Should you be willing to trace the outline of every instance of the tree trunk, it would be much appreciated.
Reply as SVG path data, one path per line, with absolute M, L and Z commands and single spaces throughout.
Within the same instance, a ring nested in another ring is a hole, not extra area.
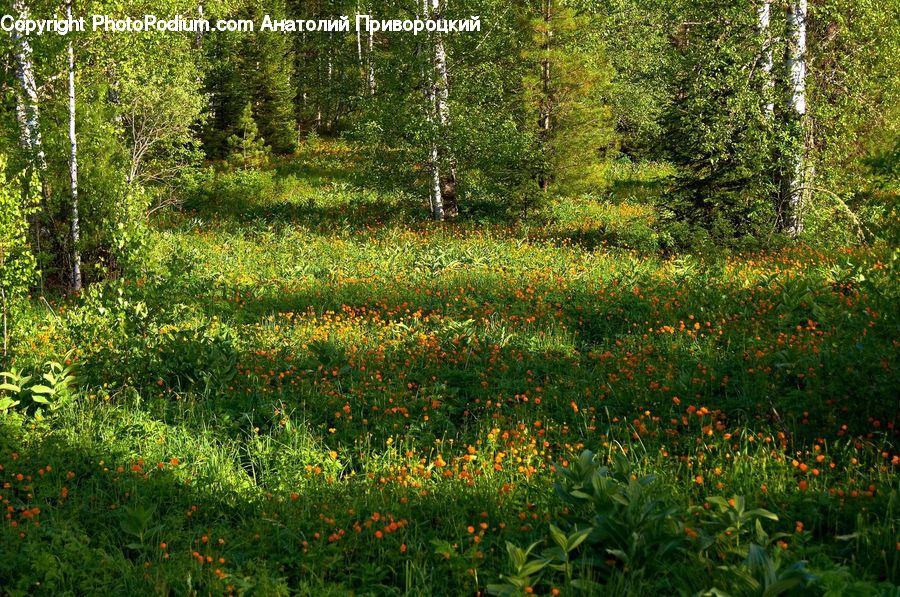
M 377 86 L 376 82 L 375 65 L 373 57 L 374 43 L 374 31 L 370 29 L 368 39 L 368 52 L 367 56 L 368 78 L 368 90 L 370 96 L 374 96 L 376 92 Z
M 17 107 L 17 116 L 23 128 L 21 132 L 21 139 L 29 144 L 28 149 L 41 179 L 42 189 L 45 199 L 49 197 L 49 192 L 45 183 L 47 167 L 40 126 L 40 104 L 34 72 L 33 53 L 29 41 L 23 34 L 13 31 L 12 36 L 15 46 L 16 70 L 16 76 L 22 91 L 22 101 Z M 14 0 L 12 4 L 13 12 L 21 19 L 29 19 L 29 14 L 28 8 L 22 0 Z
M 433 217 L 435 221 L 445 221 L 446 215 L 443 200 L 438 147 L 436 140 L 433 140 L 431 146 L 430 165 L 432 177 L 431 184 L 431 200 Z
M 763 92 L 765 100 L 765 104 L 764 108 L 767 118 L 771 118 L 774 113 L 774 100 L 772 96 L 774 85 L 772 77 L 773 65 L 773 55 L 771 31 L 771 0 L 763 0 L 758 9 L 758 25 L 757 32 L 761 42 L 761 51 L 759 61 L 759 66 L 763 72 L 764 82 L 764 87 Z
M 357 47 L 359 70 L 363 78 L 367 80 L 366 68 L 363 55 L 362 32 L 357 26 L 356 35 Z M 359 1 L 357 1 L 356 11 L 357 19 L 361 9 Z
M 7 310 L 7 297 L 4 289 L 0 288 L 0 307 L 2 307 L 2 347 L 3 367 L 3 371 L 9 371 L 8 344 L 8 333 Z
M 433 219 L 437 221 L 443 221 L 446 216 L 444 208 L 442 189 L 441 185 L 440 158 L 438 143 L 435 131 L 435 126 L 437 118 L 436 109 L 436 102 L 437 90 L 434 69 L 425 67 L 425 59 L 420 64 L 420 72 L 426 103 L 426 118 L 430 131 L 430 149 L 428 166 L 430 171 L 429 195 Z M 423 18 L 427 18 L 429 14 L 429 0 L 423 0 Z M 426 61 L 431 62 L 430 58 Z
M 786 152 L 782 185 L 782 195 L 779 213 L 779 226 L 782 231 L 794 237 L 799 236 L 803 230 L 802 214 L 804 189 L 809 184 L 805 179 L 807 172 L 805 160 L 807 100 L 806 95 L 806 65 L 808 0 L 792 0 L 789 6 L 787 16 L 787 44 L 785 65 L 789 78 L 789 85 L 786 110 L 789 120 L 788 125 L 792 135 L 792 143 Z
M 327 66 L 326 70 L 327 76 L 327 91 L 328 95 L 326 107 L 325 127 L 328 132 L 332 132 L 333 128 L 333 120 L 334 108 L 333 104 L 334 100 L 333 77 L 334 66 L 333 63 L 333 40 L 331 32 L 328 33 L 327 56 Z
M 198 27 L 195 36 L 195 48 L 201 48 L 204 32 L 202 28 L 198 22 Z M 201 23 L 204 19 L 204 8 L 202 0 L 198 4 L 198 18 Z
M 551 16 L 551 0 L 543 0 L 543 11 L 544 26 L 542 46 L 545 55 L 541 65 L 542 69 L 541 77 L 542 93 L 539 120 L 539 126 L 540 136 L 544 144 L 548 143 L 551 133 L 551 102 L 550 93 L 552 80 L 551 75 L 551 62 L 550 55 L 552 32 L 550 28 Z M 548 192 L 550 183 L 549 176 L 543 172 L 538 181 L 540 187 L 543 192 Z
M 16 119 L 19 126 L 20 140 L 20 144 L 24 152 L 30 155 L 32 148 L 31 132 L 28 123 L 28 118 L 25 104 L 21 95 L 16 93 Z
M 81 259 L 79 245 L 80 229 L 78 199 L 78 162 L 76 128 L 75 124 L 76 116 L 75 66 L 73 45 L 70 40 L 68 47 L 68 82 L 69 128 L 70 154 L 69 167 L 71 187 L 71 232 L 72 256 L 71 287 L 73 291 L 80 292 L 82 288 Z M 67 18 L 72 19 L 71 0 L 67 4 Z
M 443 137 L 449 127 L 451 119 L 449 101 L 449 74 L 446 51 L 443 35 L 435 31 L 433 38 L 433 65 L 436 72 L 434 90 L 439 128 Z M 449 218 L 455 218 L 458 214 L 457 187 L 457 176 L 455 159 L 450 150 L 445 145 L 441 152 L 447 167 L 440 181 L 440 185 L 445 216 Z M 431 0 L 431 18 L 438 19 L 442 17 L 441 0 Z
M 20 129 L 20 141 L 37 174 L 41 189 L 42 205 L 45 210 L 49 207 L 50 190 L 47 173 L 46 156 L 43 147 L 40 119 L 40 103 L 34 71 L 33 52 L 27 37 L 13 30 L 12 35 L 16 66 L 16 77 L 22 94 L 17 94 L 16 102 L 16 116 Z M 41 253 L 42 228 L 39 214 L 33 214 L 31 223 L 37 252 Z M 29 19 L 29 10 L 23 0 L 13 0 L 11 7 L 13 13 L 21 19 Z M 44 291 L 44 277 L 42 272 L 39 278 L 41 296 Z

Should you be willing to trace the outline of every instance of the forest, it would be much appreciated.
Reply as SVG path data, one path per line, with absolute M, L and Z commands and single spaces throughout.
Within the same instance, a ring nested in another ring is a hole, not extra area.
M 505 595 L 886 596 L 900 593 L 900 219 L 900 0 L 132 0 L 2 0 L 0 24 L 0 595 Z

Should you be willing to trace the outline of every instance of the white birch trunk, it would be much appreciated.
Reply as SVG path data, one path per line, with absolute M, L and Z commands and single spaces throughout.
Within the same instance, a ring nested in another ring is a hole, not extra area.
M 365 68 L 364 65 L 362 45 L 362 34 L 361 30 L 357 27 L 357 46 L 359 67 L 361 72 L 363 72 Z M 361 8 L 359 2 L 357 2 L 356 10 L 357 18 L 360 13 Z
M 21 106 L 17 108 L 17 115 L 23 128 L 20 135 L 23 141 L 29 143 L 29 150 L 43 184 L 47 169 L 46 158 L 43 146 L 40 125 L 40 104 L 34 72 L 33 52 L 27 37 L 13 30 L 12 36 L 15 46 L 16 70 L 16 76 L 22 92 L 22 101 Z M 23 0 L 13 0 L 12 6 L 13 12 L 21 19 L 29 19 L 29 11 Z M 45 199 L 48 193 L 45 186 L 44 191 Z
M 30 129 L 28 126 L 28 119 L 25 104 L 21 95 L 17 93 L 16 96 L 16 119 L 19 126 L 20 140 L 20 144 L 23 150 L 28 154 L 30 154 L 32 150 L 32 143 Z
M 437 112 L 441 126 L 448 126 L 450 121 L 449 98 L 449 78 L 445 45 L 442 34 L 435 32 L 433 41 L 434 45 L 434 67 L 437 73 L 436 86 L 436 90 Z M 440 0 L 432 0 L 432 18 L 439 18 L 440 12 Z
M 371 96 L 375 95 L 377 89 L 375 69 L 375 65 L 373 57 L 374 43 L 374 31 L 370 29 L 368 39 L 368 52 L 367 56 L 368 78 L 368 89 Z
M 763 0 L 758 9 L 758 27 L 757 31 L 762 43 L 760 59 L 760 67 L 763 72 L 764 79 L 765 115 L 770 118 L 774 113 L 774 100 L 773 96 L 774 82 L 772 78 L 772 74 L 774 63 L 771 32 L 771 0 Z
M 16 98 L 16 116 L 20 129 L 20 140 L 38 175 L 44 207 L 49 203 L 50 190 L 47 178 L 47 168 L 46 157 L 43 146 L 40 122 L 40 103 L 34 71 L 33 52 L 27 37 L 13 30 L 12 35 L 16 66 L 16 78 L 19 84 L 21 93 Z M 38 253 L 40 253 L 42 232 L 39 214 L 34 214 L 31 224 Z M 24 0 L 13 0 L 11 6 L 13 13 L 21 19 L 29 19 L 29 12 Z M 44 278 L 42 273 L 39 278 L 41 296 L 44 291 Z
M 71 228 L 72 260 L 71 285 L 74 292 L 80 292 L 82 288 L 81 263 L 81 257 L 79 247 L 80 233 L 78 183 L 78 165 L 77 142 L 75 121 L 76 113 L 75 66 L 73 45 L 70 40 L 68 47 L 68 93 L 70 154 L 69 167 L 71 187 Z M 67 4 L 67 18 L 72 19 L 71 0 Z
M 541 137 L 545 145 L 549 140 L 551 133 L 551 60 L 550 55 L 552 35 L 551 26 L 552 9 L 551 0 L 545 0 L 542 9 L 545 26 L 542 45 L 545 55 L 542 61 L 542 70 L 541 77 L 543 94 L 539 120 L 539 128 Z M 549 176 L 541 175 L 539 185 L 543 192 L 548 192 L 550 184 Z
M 441 190 L 441 181 L 439 161 L 439 154 L 436 139 L 431 142 L 431 149 L 430 162 L 432 178 L 431 183 L 431 200 L 433 217 L 435 221 L 443 221 L 445 217 L 443 198 Z
M 204 33 L 203 29 L 199 26 L 198 22 L 198 27 L 195 36 L 195 47 L 200 48 L 202 44 L 202 41 Z M 201 0 L 198 4 L 198 18 L 201 23 L 204 19 L 204 8 L 203 3 Z
M 437 120 L 436 106 L 437 86 L 433 68 L 426 68 L 422 62 L 421 73 L 426 100 L 426 116 L 430 131 L 431 140 L 430 145 L 429 166 L 431 177 L 429 192 L 433 218 L 436 221 L 443 221 L 445 217 L 443 197 L 441 190 L 440 158 L 437 140 L 435 133 L 435 124 Z M 429 0 L 423 0 L 423 19 L 429 15 Z
M 361 29 L 357 29 L 357 47 L 359 67 L 366 91 L 372 97 L 375 93 L 375 81 L 374 64 L 372 59 L 372 55 L 374 42 L 374 33 L 370 28 L 368 34 L 366 50 L 364 54 L 364 49 Z M 357 2 L 357 15 L 361 14 L 360 12 L 361 8 L 359 2 Z
M 442 134 L 450 127 L 451 117 L 449 102 L 449 73 L 446 49 L 443 35 L 436 31 L 433 35 L 433 67 L 436 72 L 434 90 L 438 123 Z M 445 215 L 452 218 L 458 216 L 456 167 L 454 157 L 449 150 L 445 149 L 448 168 L 441 179 L 440 184 Z M 431 0 L 431 18 L 438 19 L 442 17 L 441 0 Z
M 785 63 L 789 77 L 788 112 L 796 128 L 794 143 L 788 152 L 783 185 L 783 197 L 781 209 L 781 226 L 783 231 L 795 237 L 799 236 L 803 230 L 802 212 L 806 170 L 805 157 L 805 140 L 807 106 L 806 85 L 807 64 L 806 66 L 808 0 L 792 0 L 788 8 L 787 19 L 788 40 Z

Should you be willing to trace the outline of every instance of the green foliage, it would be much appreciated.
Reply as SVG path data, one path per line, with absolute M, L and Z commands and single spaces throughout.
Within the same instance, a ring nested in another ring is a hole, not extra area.
M 610 89 L 611 68 L 606 58 L 604 44 L 598 32 L 598 20 L 575 10 L 565 3 L 552 0 L 524 15 L 532 32 L 531 42 L 522 54 L 527 64 L 523 82 L 527 118 L 537 126 L 543 113 L 549 114 L 549 131 L 536 131 L 543 160 L 543 171 L 539 174 L 558 183 L 560 192 L 577 193 L 595 191 L 605 184 L 603 165 L 615 146 L 612 112 L 606 102 Z
M 258 128 L 254 119 L 252 105 L 248 102 L 245 106 L 237 122 L 235 134 L 228 138 L 227 143 L 229 152 L 228 157 L 230 162 L 242 167 L 248 167 L 258 163 L 268 154 L 268 148 L 264 146 L 264 142 L 258 135 Z
M 5 379 L 0 385 L 0 412 L 5 413 L 17 406 L 30 407 L 33 414 L 37 420 L 41 420 L 45 408 L 52 412 L 62 408 L 77 395 L 74 386 L 76 382 L 73 372 L 73 366 L 66 366 L 55 361 L 46 362 L 40 377 L 20 373 L 14 369 L 9 372 L 0 372 L 0 378 Z
M 593 452 L 586 451 L 569 467 L 556 467 L 560 477 L 555 489 L 571 508 L 564 511 L 564 526 L 573 529 L 568 534 L 553 524 L 549 524 L 549 547 L 537 555 L 538 541 L 525 550 L 506 542 L 513 574 L 500 576 L 506 584 L 488 585 L 488 592 L 499 595 L 516 595 L 534 591 L 543 583 L 579 591 L 602 591 L 604 587 L 624 587 L 625 592 L 632 592 L 637 582 L 646 590 L 669 591 L 688 587 L 701 588 L 701 594 L 779 595 L 815 581 L 801 561 L 784 568 L 778 549 L 768 551 L 753 540 L 768 546 L 783 535 L 770 538 L 762 529 L 761 519 L 777 521 L 778 517 L 765 509 L 746 510 L 744 497 L 706 499 L 717 509 L 696 508 L 692 519 L 689 510 L 668 499 L 655 486 L 655 476 L 636 477 L 627 457 L 617 451 L 611 466 L 601 466 Z M 699 532 L 686 525 L 686 519 L 701 527 Z M 699 570 L 711 574 L 711 579 L 698 578 Z M 724 564 L 735 556 L 743 558 L 737 562 Z
M 778 154 L 771 122 L 765 111 L 769 100 L 764 70 L 755 67 L 763 42 L 756 33 L 756 11 L 748 10 L 747 3 L 693 2 L 683 17 L 690 24 L 678 33 L 677 60 L 672 67 L 673 84 L 679 95 L 665 117 L 667 135 L 665 141 L 668 155 L 681 169 L 676 192 L 669 205 L 676 221 L 685 221 L 706 229 L 714 240 L 725 243 L 744 236 L 763 237 L 773 230 L 774 214 L 772 199 L 776 190 L 774 162 Z
M 209 96 L 211 116 L 204 130 L 204 148 L 208 156 L 215 158 L 227 157 L 233 153 L 233 136 L 243 139 L 247 136 L 246 107 L 248 103 L 252 106 L 260 137 L 276 154 L 291 153 L 296 146 L 297 130 L 294 101 L 297 87 L 293 72 L 294 60 L 290 34 L 260 31 L 255 33 L 220 33 L 205 37 L 204 48 L 209 67 L 205 71 L 205 88 Z M 266 8 L 252 3 L 239 2 L 228 14 L 229 18 L 261 20 L 266 13 L 274 19 L 287 17 L 283 0 L 267 3 Z
M 501 220 L 434 225 L 408 195 L 372 188 L 356 176 L 360 158 L 352 145 L 319 139 L 291 159 L 273 159 L 273 168 L 193 172 L 183 212 L 165 213 L 147 232 L 148 258 L 139 276 L 93 284 L 81 296 L 21 302 L 10 335 L 11 369 L 31 380 L 1 379 L 25 391 L 7 392 L 0 428 L 0 498 L 15 506 L 9 523 L 0 526 L 0 578 L 16 578 L 9 592 L 29 593 L 37 581 L 57 592 L 185 593 L 266 592 L 471 594 L 482 593 L 647 594 L 873 593 L 890 591 L 898 573 L 894 324 L 897 252 L 886 246 L 825 250 L 800 245 L 773 251 L 661 255 L 653 248 L 668 242 L 653 205 L 671 168 L 617 164 L 609 195 L 548 202 L 515 226 Z M 74 347 L 78 378 L 55 410 L 33 402 L 31 386 L 57 387 L 62 371 L 44 365 Z
M 815 124 L 813 155 L 818 185 L 843 195 L 868 190 L 873 186 L 872 173 L 866 166 L 870 159 L 890 150 L 900 132 L 900 103 L 892 91 L 900 82 L 900 7 L 897 2 L 889 2 L 879 6 L 867 3 L 851 3 L 838 0 L 828 0 L 810 4 L 810 59 L 814 65 L 810 72 L 810 107 Z M 864 197 L 860 197 L 853 206 L 862 207 Z
M 8 308 L 8 302 L 30 288 L 36 277 L 36 261 L 28 241 L 28 235 L 30 218 L 37 212 L 38 198 L 36 192 L 36 180 L 32 178 L 26 186 L 25 181 L 26 177 L 21 175 L 8 179 L 6 156 L 0 153 L 0 290 L 3 294 L 3 307 L 4 313 Z

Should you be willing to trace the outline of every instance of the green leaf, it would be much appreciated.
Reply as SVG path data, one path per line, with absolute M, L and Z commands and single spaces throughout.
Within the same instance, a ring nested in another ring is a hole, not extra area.
M 543 559 L 536 559 L 538 560 L 533 560 L 527 563 L 518 570 L 519 576 L 531 576 L 540 572 L 547 566 L 549 562 Z
M 558 544 L 561 548 L 566 549 L 567 541 L 567 537 L 559 528 L 552 524 L 549 525 L 551 538 Z
M 779 517 L 775 514 L 767 510 L 759 508 L 744 513 L 748 516 L 764 518 L 775 521 L 777 521 Z
M 489 594 L 502 596 L 509 595 L 515 593 L 516 587 L 510 584 L 489 584 L 486 588 Z
M 511 542 L 507 541 L 506 546 L 510 559 L 515 569 L 520 569 L 524 564 L 526 560 L 526 556 L 524 551 Z
M 15 401 L 9 398 L 2 398 L 0 401 L 0 411 L 6 411 L 16 406 L 21 402 Z
M 567 552 L 572 552 L 585 541 L 593 530 L 592 526 L 577 531 L 568 537 L 567 544 L 565 548 Z

